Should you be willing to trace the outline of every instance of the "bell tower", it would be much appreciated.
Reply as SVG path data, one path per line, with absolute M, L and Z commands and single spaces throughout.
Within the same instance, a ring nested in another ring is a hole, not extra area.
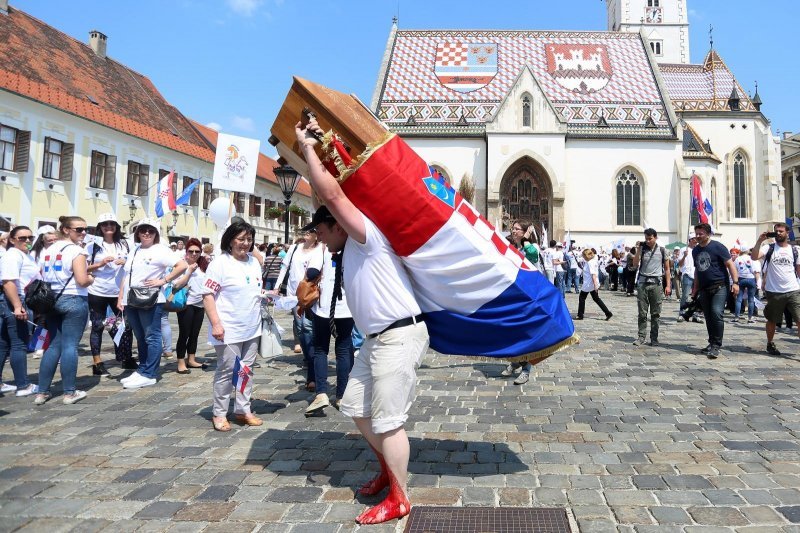
M 689 30 L 687 0 L 606 0 L 608 27 L 608 31 L 637 32 L 642 31 L 649 42 L 657 63 L 690 63 Z

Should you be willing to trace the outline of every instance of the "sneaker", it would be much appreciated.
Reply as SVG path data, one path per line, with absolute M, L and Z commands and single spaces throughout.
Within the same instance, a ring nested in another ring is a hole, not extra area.
M 716 346 L 710 346 L 707 356 L 710 359 L 717 359 L 720 354 L 720 347 Z
M 146 377 L 142 375 L 137 372 L 125 380 L 123 387 L 126 389 L 134 389 L 146 387 L 151 386 L 156 384 L 156 379 Z
M 17 397 L 25 397 L 34 394 L 38 393 L 38 385 L 32 384 L 23 389 L 19 389 L 15 393 Z
M 32 359 L 39 359 L 43 356 L 44 350 L 40 349 L 35 351 L 32 357 L 34 358 Z
M 756 322 L 755 319 L 751 318 L 750 317 L 747 321 L 748 324 L 752 324 Z
M 645 344 L 645 338 L 643 337 L 638 337 L 632 344 L 635 346 L 640 346 Z
M 657 338 L 651 338 L 650 342 L 650 346 L 655 347 L 660 346 L 660 344 Z
M 316 395 L 316 396 L 309 406 L 305 409 L 305 415 L 309 416 L 317 412 L 322 410 L 326 407 L 330 406 L 330 402 L 328 397 L 326 393 L 321 393 Z
M 693 316 L 691 320 L 694 323 L 703 323 L 703 320 L 700 318 L 696 316 Z
M 677 318 L 677 322 L 680 323 L 685 322 L 685 320 L 683 316 L 680 316 Z
M 4 394 L 7 393 L 13 392 L 17 390 L 17 388 L 15 385 L 4 383 L 0 386 L 0 393 Z
M 76 403 L 83 399 L 87 396 L 86 392 L 80 390 L 76 390 L 73 394 L 69 395 L 64 395 L 63 399 L 63 403 L 68 405 Z
M 509 377 L 513 375 L 514 371 L 514 365 L 510 362 L 501 373 L 501 376 L 505 377 Z
M 527 372 L 521 372 L 514 381 L 515 386 L 516 385 L 521 385 L 527 383 L 529 380 L 529 373 Z
M 103 376 L 110 377 L 110 374 L 105 367 L 103 362 L 92 365 L 92 374 L 96 376 Z
M 162 358 L 167 359 L 171 358 L 174 356 L 173 352 L 163 352 L 162 354 Z
M 781 353 L 776 347 L 775 343 L 770 341 L 767 345 L 766 351 L 771 355 L 775 355 L 777 356 L 781 355 Z
M 38 393 L 35 398 L 34 400 L 34 404 L 37 405 L 42 405 L 48 401 L 53 396 L 49 393 Z
M 730 323 L 737 323 L 739 322 L 739 318 L 738 317 L 734 317 L 734 318 L 730 320 Z

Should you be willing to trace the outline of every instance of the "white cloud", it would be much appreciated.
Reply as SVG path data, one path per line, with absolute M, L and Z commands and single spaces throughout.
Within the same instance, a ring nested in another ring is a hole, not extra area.
M 228 5 L 236 14 L 248 17 L 252 16 L 258 9 L 264 0 L 227 0 Z
M 242 117 L 237 115 L 233 117 L 231 124 L 236 129 L 237 129 L 249 132 L 255 131 L 255 127 L 254 120 L 249 117 Z
M 218 123 L 214 122 L 210 122 L 204 125 L 209 128 L 218 132 L 222 130 L 222 126 Z

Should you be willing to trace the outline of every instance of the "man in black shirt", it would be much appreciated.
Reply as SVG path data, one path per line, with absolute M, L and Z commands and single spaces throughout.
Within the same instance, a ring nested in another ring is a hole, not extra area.
M 697 297 L 705 315 L 709 346 L 700 351 L 712 359 L 716 359 L 719 355 L 724 332 L 723 313 L 727 297 L 728 287 L 728 272 L 733 281 L 730 290 L 735 297 L 738 293 L 738 272 L 726 247 L 719 242 L 711 240 L 711 228 L 709 224 L 702 223 L 695 226 L 697 246 L 691 250 L 696 269 L 692 292 L 692 297 Z

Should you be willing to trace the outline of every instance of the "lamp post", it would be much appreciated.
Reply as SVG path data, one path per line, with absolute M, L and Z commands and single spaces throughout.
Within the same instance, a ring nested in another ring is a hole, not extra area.
M 129 207 L 129 220 L 123 225 L 123 229 L 127 229 L 131 225 L 133 221 L 136 216 L 137 210 L 138 210 L 134 199 L 130 199 Z
M 290 166 L 286 164 L 282 165 L 273 169 L 273 170 L 285 199 L 285 231 L 284 242 L 288 244 L 289 240 L 289 216 L 290 218 L 289 208 L 291 204 L 291 198 L 295 191 L 300 179 L 300 174 Z

